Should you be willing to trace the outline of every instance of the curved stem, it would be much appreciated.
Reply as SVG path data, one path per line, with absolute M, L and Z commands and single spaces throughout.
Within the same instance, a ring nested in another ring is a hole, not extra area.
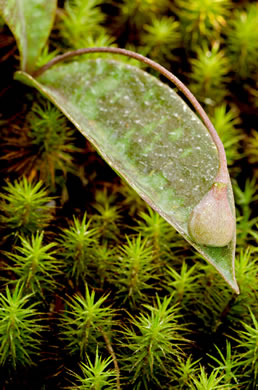
M 219 160 L 219 167 L 215 182 L 228 183 L 227 165 L 225 151 L 222 143 L 215 129 L 207 115 L 197 100 L 187 87 L 174 75 L 165 68 L 154 61 L 142 55 L 135 52 L 120 48 L 106 47 L 94 47 L 92 48 L 84 48 L 72 51 L 70 51 L 56 57 L 32 74 L 33 77 L 39 77 L 44 72 L 56 64 L 65 60 L 65 59 L 80 55 L 91 53 L 110 53 L 123 55 L 137 60 L 149 66 L 160 73 L 173 83 L 185 96 L 199 114 L 203 122 L 207 128 L 217 148 Z

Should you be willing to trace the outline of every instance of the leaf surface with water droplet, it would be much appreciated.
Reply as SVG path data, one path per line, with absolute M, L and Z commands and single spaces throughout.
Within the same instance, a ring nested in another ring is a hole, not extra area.
M 196 243 L 189 234 L 188 223 L 191 214 L 196 206 L 212 187 L 219 167 L 219 161 L 216 147 L 207 129 L 181 98 L 169 87 L 142 70 L 113 60 L 98 59 L 76 61 L 56 66 L 48 70 L 35 80 L 30 76 L 19 71 L 16 75 L 17 79 L 37 88 L 55 104 L 93 144 L 101 155 L 138 193 L 147 203 L 161 215 L 196 249 L 216 268 L 234 290 L 238 292 L 234 271 L 235 231 L 230 242 L 225 247 L 210 247 Z M 229 181 L 227 194 L 233 217 L 235 215 L 233 195 L 231 185 Z

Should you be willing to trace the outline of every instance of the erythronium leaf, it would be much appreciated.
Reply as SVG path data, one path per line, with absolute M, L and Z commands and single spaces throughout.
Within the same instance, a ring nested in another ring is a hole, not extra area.
M 21 69 L 27 72 L 32 72 L 35 68 L 35 64 L 39 55 L 47 40 L 53 24 L 57 5 L 57 0 L 0 0 L 0 12 L 16 39 L 21 58 Z
M 154 77 L 139 69 L 113 60 L 98 59 L 96 60 L 86 60 L 59 65 L 49 69 L 36 79 L 22 72 L 16 72 L 16 79 L 35 87 L 53 102 L 74 124 L 87 139 L 91 141 L 101 155 L 117 173 L 127 181 L 147 203 L 168 221 L 175 229 L 215 267 L 233 289 L 238 292 L 234 272 L 235 231 L 230 242 L 226 246 L 217 247 L 198 244 L 190 236 L 188 223 L 192 212 L 213 186 L 218 171 L 219 161 L 217 149 L 206 127 L 174 91 Z M 230 180 L 226 195 L 229 201 L 231 212 L 235 215 L 233 195 Z

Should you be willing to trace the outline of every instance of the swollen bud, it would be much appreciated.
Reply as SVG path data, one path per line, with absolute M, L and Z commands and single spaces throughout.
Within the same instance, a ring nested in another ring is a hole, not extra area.
M 210 190 L 193 210 L 189 219 L 188 226 L 189 234 L 196 243 L 214 247 L 222 247 L 227 245 L 232 239 L 235 228 L 235 219 L 232 214 L 227 195 L 227 185 L 223 183 L 214 183 Z

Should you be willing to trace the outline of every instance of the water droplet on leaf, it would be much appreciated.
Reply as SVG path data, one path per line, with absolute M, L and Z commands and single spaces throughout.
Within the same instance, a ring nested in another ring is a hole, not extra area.
M 196 243 L 214 247 L 222 247 L 227 245 L 232 239 L 235 228 L 235 219 L 232 214 L 227 195 L 227 185 L 223 183 L 214 183 L 210 190 L 195 207 L 192 212 L 189 219 L 188 226 L 189 234 Z

